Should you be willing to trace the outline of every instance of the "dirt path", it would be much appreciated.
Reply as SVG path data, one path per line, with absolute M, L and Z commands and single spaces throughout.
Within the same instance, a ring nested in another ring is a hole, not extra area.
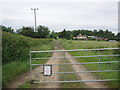
M 107 88 L 107 86 L 106 86 L 101 82 L 84 82 L 84 84 L 85 84 L 87 88 Z M 80 77 L 81 80 L 97 80 L 94 74 L 90 73 L 77 73 L 78 77 Z M 82 71 L 89 71 L 86 69 L 87 68 L 82 65 L 72 65 L 73 68 L 75 72 Z M 70 58 L 68 59 L 70 63 L 79 63 L 77 60 L 72 58 L 73 59 Z M 68 57 L 73 57 L 68 53 L 66 53 L 67 58 Z
M 58 74 L 53 74 L 51 76 L 44 76 L 43 74 L 40 74 L 40 71 L 43 71 L 43 67 L 36 68 L 38 69 L 33 72 L 33 73 L 37 73 L 37 75 L 32 75 L 32 77 L 34 79 L 37 78 L 38 81 L 43 81 L 44 82 L 44 81 L 58 81 Z M 44 85 L 42 85 L 40 82 L 39 85 L 38 84 L 36 88 L 59 88 L 59 83 L 44 83 Z M 60 60 L 59 59 L 52 59 L 52 58 L 46 63 L 46 66 L 47 64 L 58 64 Z M 59 66 L 55 65 L 52 66 L 52 72 L 58 72 L 59 69 Z M 58 53 L 53 53 L 52 57 L 59 57 L 59 54 Z M 37 75 L 38 75 L 38 76 Z
M 59 75 L 57 74 L 53 74 L 50 76 L 43 76 L 43 74 L 40 74 L 39 71 L 42 71 L 43 69 L 43 67 L 40 67 L 33 71 L 33 73 L 34 73 L 38 72 L 37 74 L 39 75 L 39 78 L 36 80 L 43 81 L 59 81 Z M 49 64 L 59 64 L 61 59 L 51 59 L 54 57 L 59 57 L 63 55 L 59 52 L 55 52 L 52 54 L 52 58 L 51 56 L 50 60 L 47 61 L 46 65 Z M 59 88 L 60 84 L 61 83 L 45 83 L 44 85 L 40 85 L 41 83 L 36 87 L 39 88 Z M 62 49 L 62 46 L 61 46 L 59 41 L 55 40 L 55 50 L 57 50 L 60 49 L 58 50 Z M 59 72 L 59 68 L 61 68 L 57 65 L 52 65 L 52 72 L 55 72 L 53 73 L 58 72 Z M 35 75 L 31 76 L 34 78 L 38 76 L 33 76 Z
M 40 71 L 44 72 L 43 71 L 43 66 L 38 67 L 36 70 L 35 69 L 32 73 L 36 74 L 37 75 L 32 75 L 33 80 L 34 79 L 37 78 L 37 80 L 42 82 L 43 80 L 43 82 L 46 81 L 58 81 L 59 77 L 58 78 L 58 74 L 53 74 L 50 76 L 44 76 L 42 72 L 41 74 Z M 58 52 L 53 52 L 52 57 L 46 62 L 46 66 L 48 63 L 48 65 L 52 64 L 56 64 L 60 63 L 60 59 L 51 59 L 55 57 L 60 57 L 61 54 Z M 59 88 L 59 83 L 43 83 L 45 84 L 39 83 L 39 86 L 38 84 L 36 88 Z M 59 72 L 59 66 L 57 65 L 52 65 L 52 72 L 55 72 L 53 73 L 58 72 Z M 59 46 L 59 42 L 57 41 L 55 41 L 55 50 L 60 49 L 62 48 Z

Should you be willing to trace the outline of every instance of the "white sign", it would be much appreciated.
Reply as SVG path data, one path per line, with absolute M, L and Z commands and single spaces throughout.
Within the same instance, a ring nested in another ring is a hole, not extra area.
M 44 75 L 46 76 L 50 76 L 52 73 L 52 66 L 50 65 L 44 65 L 43 71 L 44 69 Z

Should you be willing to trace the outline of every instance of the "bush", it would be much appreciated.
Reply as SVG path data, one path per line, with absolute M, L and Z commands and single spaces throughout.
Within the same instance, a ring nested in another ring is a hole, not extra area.
M 41 47 L 34 48 L 38 45 L 40 46 L 45 45 L 47 45 L 51 43 L 52 41 L 52 39 L 35 39 L 31 38 L 16 34 L 14 34 L 6 32 L 2 32 L 2 37 L 3 35 L 2 39 L 2 43 L 3 41 L 2 46 L 2 54 L 3 64 L 8 63 L 12 61 L 17 61 L 15 60 L 20 61 L 27 60 L 29 57 L 29 50 L 33 50 L 34 49 L 36 50 Z M 51 47 L 52 49 L 52 44 Z
M 22 36 L 16 34 L 6 33 L 8 32 L 3 32 L 2 35 L 3 35 L 2 40 L 2 54 L 3 64 L 13 61 L 18 60 L 22 60 L 27 58 L 28 57 L 29 45 L 26 39 Z

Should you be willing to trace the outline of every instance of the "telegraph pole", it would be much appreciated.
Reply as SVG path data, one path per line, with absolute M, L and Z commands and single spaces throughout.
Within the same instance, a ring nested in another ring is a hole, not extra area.
M 38 8 L 31 8 L 31 10 L 34 10 L 34 15 L 35 25 L 34 30 L 35 32 L 37 27 L 36 22 L 36 10 L 38 10 Z

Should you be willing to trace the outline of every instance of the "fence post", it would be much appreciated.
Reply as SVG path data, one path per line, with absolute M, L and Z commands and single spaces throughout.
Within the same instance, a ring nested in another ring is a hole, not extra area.
M 98 71 L 102 70 L 100 68 L 100 58 L 99 54 L 100 56 L 100 51 L 98 49 Z M 100 76 L 100 72 L 97 73 L 99 73 L 98 76 L 99 80 L 101 77 Z

